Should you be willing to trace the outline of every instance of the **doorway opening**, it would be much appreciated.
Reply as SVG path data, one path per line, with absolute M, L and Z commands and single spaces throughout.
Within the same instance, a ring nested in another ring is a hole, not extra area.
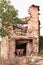
M 21 56 L 26 56 L 26 47 L 27 43 L 18 44 L 20 43 L 17 44 L 16 42 L 15 53 L 15 55 L 20 57 Z

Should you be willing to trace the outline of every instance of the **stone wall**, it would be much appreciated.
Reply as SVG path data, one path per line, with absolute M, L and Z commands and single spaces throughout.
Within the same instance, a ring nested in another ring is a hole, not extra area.
M 39 34 L 40 28 L 39 21 L 38 10 L 38 6 L 33 5 L 31 6 L 30 6 L 29 10 L 28 10 L 30 14 L 30 18 L 29 16 L 30 19 L 25 22 L 29 22 L 28 23 L 26 35 L 22 36 L 24 35 L 19 35 L 15 34 L 15 30 L 13 30 L 13 26 L 11 26 L 8 28 L 9 34 L 10 35 L 2 38 L 1 49 L 1 57 L 3 57 L 5 59 L 10 59 L 10 60 L 14 58 L 15 56 L 15 47 L 17 38 L 19 41 L 21 39 L 25 39 L 23 41 L 26 39 L 28 39 L 32 38 L 32 42 L 27 42 L 26 53 L 27 56 L 32 55 L 37 55 L 39 50 L 39 40 L 40 32 Z M 16 31 L 17 33 L 17 30 Z M 19 44 L 19 43 L 18 42 L 18 44 Z
M 8 37 L 4 37 L 2 38 L 1 49 L 1 57 L 5 59 L 9 58 L 8 57 L 8 49 L 9 51 L 8 46 Z

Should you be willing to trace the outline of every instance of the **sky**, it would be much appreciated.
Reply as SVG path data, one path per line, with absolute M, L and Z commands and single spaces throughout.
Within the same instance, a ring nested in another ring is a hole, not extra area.
M 15 6 L 14 7 L 18 10 L 18 17 L 23 18 L 29 15 L 28 12 L 29 5 L 30 6 L 33 4 L 40 6 L 40 11 L 39 12 L 40 14 L 39 19 L 41 23 L 40 27 L 41 27 L 40 31 L 40 35 L 43 35 L 43 0 L 11 0 L 11 4 Z

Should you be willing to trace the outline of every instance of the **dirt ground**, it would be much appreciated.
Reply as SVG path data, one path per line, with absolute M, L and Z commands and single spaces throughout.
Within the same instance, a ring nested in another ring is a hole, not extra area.
M 38 57 L 33 56 L 35 57 L 19 57 L 21 58 L 17 57 L 16 56 L 16 60 L 15 58 L 12 62 L 10 60 L 6 60 L 0 61 L 0 65 L 43 65 L 43 58 L 41 57 L 36 56 Z M 9 62 L 10 62 L 10 63 L 9 64 Z

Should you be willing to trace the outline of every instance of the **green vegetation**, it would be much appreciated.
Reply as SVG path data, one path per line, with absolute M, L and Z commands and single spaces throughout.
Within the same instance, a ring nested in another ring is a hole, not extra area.
M 40 36 L 40 40 L 39 49 L 39 55 L 43 56 L 43 36 Z
M 8 35 L 10 33 L 6 32 L 8 31 L 3 28 L 1 29 L 0 30 L 1 33 L 0 34 L 3 38 L 3 34 L 4 36 L 4 37 Z
M 14 6 L 12 6 L 9 0 L 2 0 L 0 3 L 0 17 L 2 20 L 2 26 L 3 26 L 1 31 L 0 32 L 2 36 L 4 36 L 8 35 L 7 28 L 8 26 L 12 25 L 16 24 L 15 25 L 18 23 L 19 25 L 21 23 L 21 19 L 19 18 L 18 17 L 18 11 L 15 7 L 14 9 Z

